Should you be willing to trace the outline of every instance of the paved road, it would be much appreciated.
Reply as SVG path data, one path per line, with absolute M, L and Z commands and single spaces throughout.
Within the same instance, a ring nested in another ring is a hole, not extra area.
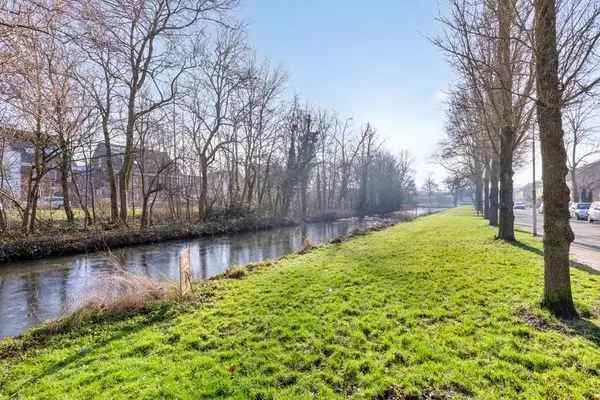
M 600 223 L 590 224 L 586 221 L 578 221 L 571 219 L 571 226 L 575 235 L 575 240 L 572 245 L 571 252 L 575 260 L 579 262 L 590 266 L 595 269 L 600 270 Z M 531 209 L 525 210 L 515 210 L 515 224 L 520 227 L 525 229 L 531 231 L 533 226 L 533 218 Z M 538 229 L 538 234 L 543 233 L 543 215 L 537 213 Z

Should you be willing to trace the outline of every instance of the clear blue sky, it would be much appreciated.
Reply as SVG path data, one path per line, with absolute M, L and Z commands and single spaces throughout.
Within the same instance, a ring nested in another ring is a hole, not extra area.
M 288 88 L 290 95 L 297 93 L 303 100 L 338 112 L 342 118 L 353 116 L 355 124 L 371 122 L 385 139 L 385 146 L 394 153 L 407 148 L 414 159 L 418 185 L 430 173 L 440 180 L 444 175 L 439 166 L 431 162 L 430 157 L 443 134 L 444 120 L 443 94 L 452 79 L 452 73 L 440 51 L 432 46 L 427 38 L 439 30 L 439 24 L 434 21 L 439 12 L 440 3 L 435 0 L 382 0 L 375 2 L 352 0 L 241 0 L 240 16 L 246 23 L 250 39 L 260 55 L 283 67 L 289 74 Z

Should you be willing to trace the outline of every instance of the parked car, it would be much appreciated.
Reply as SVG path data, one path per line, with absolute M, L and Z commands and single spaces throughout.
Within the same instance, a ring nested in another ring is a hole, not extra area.
M 64 207 L 64 198 L 61 196 L 48 196 L 44 197 L 40 197 L 38 201 L 39 206 L 43 208 L 55 209 L 59 209 Z
M 513 208 L 515 210 L 525 210 L 526 208 L 525 204 L 521 202 L 515 202 Z
M 587 220 L 588 216 L 588 211 L 590 207 L 591 203 L 573 203 L 570 208 L 570 211 L 571 217 L 575 218 L 578 220 Z
M 588 211 L 588 223 L 592 223 L 596 221 L 600 221 L 600 201 L 598 201 L 591 203 L 591 204 Z

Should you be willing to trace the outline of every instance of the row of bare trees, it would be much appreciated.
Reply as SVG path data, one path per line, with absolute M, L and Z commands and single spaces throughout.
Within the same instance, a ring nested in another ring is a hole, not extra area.
M 118 225 L 129 225 L 136 220 L 142 229 L 158 221 L 201 221 L 218 212 L 229 213 L 255 211 L 265 214 L 306 219 L 330 213 L 344 214 L 392 211 L 401 207 L 415 191 L 410 157 L 405 152 L 396 157 L 381 149 L 381 141 L 372 125 L 357 126 L 324 109 L 285 96 L 286 74 L 257 56 L 231 12 L 237 5 L 237 0 L 63 0 L 42 0 L 0 9 L 0 78 L 1 137 L 0 200 L 5 230 L 10 229 L 6 210 L 19 217 L 18 229 L 28 234 L 41 226 L 40 199 L 58 194 L 69 224 L 108 222 Z M 30 168 L 22 168 L 22 154 L 31 153 Z M 16 170 L 26 171 L 24 176 L 15 179 Z
M 514 242 L 513 187 L 514 169 L 527 162 L 525 158 L 532 135 L 539 129 L 543 165 L 545 282 L 544 303 L 558 315 L 569 317 L 576 315 L 572 300 L 569 273 L 569 248 L 574 236 L 569 225 L 569 189 L 566 182 L 569 169 L 573 188 L 573 200 L 578 200 L 576 171 L 595 150 L 586 143 L 593 133 L 590 123 L 593 117 L 597 86 L 600 79 L 598 68 L 598 41 L 600 37 L 600 3 L 590 0 L 450 0 L 450 14 L 440 19 L 445 33 L 433 42 L 444 50 L 459 79 L 450 93 L 446 139 L 440 144 L 439 159 L 450 172 L 453 179 L 469 179 L 474 188 L 477 209 L 498 229 L 497 238 Z M 567 158 L 566 147 L 571 151 Z

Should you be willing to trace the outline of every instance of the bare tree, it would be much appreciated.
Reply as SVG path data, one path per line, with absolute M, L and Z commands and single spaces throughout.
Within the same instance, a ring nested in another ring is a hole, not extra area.
M 568 156 L 567 159 L 567 165 L 570 173 L 572 201 L 576 202 L 580 201 L 581 195 L 577 179 L 577 171 L 589 158 L 600 153 L 600 143 L 598 139 L 598 132 L 597 127 L 591 125 L 592 119 L 594 118 L 595 104 L 588 100 L 584 100 L 575 103 L 567 108 L 564 114 L 565 124 L 565 135 L 564 140 Z
M 367 138 L 362 142 L 361 151 L 360 178 L 359 189 L 359 196 L 357 208 L 359 215 L 365 215 L 368 209 L 369 174 L 369 171 L 374 153 L 376 149 L 375 138 L 376 132 L 369 123 L 365 127 L 361 136 Z
M 559 77 L 559 56 L 557 48 L 556 13 L 556 5 L 554 0 L 535 0 L 535 41 L 537 100 L 537 108 L 543 166 L 544 212 L 544 261 L 545 266 L 544 281 L 544 295 L 543 304 L 556 314 L 562 317 L 571 318 L 577 315 L 572 298 L 569 265 L 569 249 L 574 236 L 569 223 L 569 190 L 566 183 L 567 168 L 566 164 L 567 158 L 563 142 L 561 107 L 562 100 Z
M 186 0 L 150 0 L 134 3 L 124 0 L 118 0 L 111 2 L 95 2 L 91 8 L 88 2 L 83 3 L 81 15 L 85 17 L 83 21 L 87 34 L 99 32 L 103 40 L 98 42 L 99 46 L 111 48 L 118 67 L 111 71 L 115 78 L 124 86 L 123 99 L 125 107 L 124 128 L 125 144 L 123 164 L 118 174 L 119 179 L 120 219 L 123 224 L 127 222 L 127 194 L 134 158 L 134 129 L 137 119 L 162 107 L 172 101 L 176 95 L 178 79 L 189 66 L 179 52 L 180 44 L 187 31 L 201 21 L 213 20 L 236 4 L 236 0 L 204 0 L 200 1 Z M 154 100 L 143 107 L 139 101 L 142 91 L 146 88 L 152 90 Z
M 533 114 L 531 98 L 533 83 L 531 53 L 527 44 L 528 32 L 519 22 L 530 18 L 531 8 L 529 2 L 516 0 L 502 1 L 474 1 L 456 0 L 451 2 L 451 12 L 449 18 L 439 18 L 446 28 L 445 37 L 433 40 L 435 44 L 449 54 L 455 67 L 473 93 L 483 120 L 482 127 L 488 138 L 492 155 L 487 164 L 490 185 L 489 198 L 489 224 L 499 225 L 498 238 L 510 241 L 514 240 L 513 191 L 513 170 L 516 153 L 525 142 Z M 497 201 L 499 197 L 499 223 L 497 217 Z M 498 181 L 500 185 L 498 194 Z
M 95 223 L 138 224 L 142 230 L 168 217 L 172 221 L 238 216 L 253 213 L 262 216 L 286 216 L 302 219 L 387 211 L 403 206 L 415 192 L 412 168 L 407 154 L 393 155 L 379 149 L 374 126 L 354 130 L 348 119 L 340 121 L 334 112 L 312 104 L 282 98 L 285 73 L 258 58 L 229 12 L 237 0 L 146 0 L 136 1 L 68 0 L 60 2 L 37 0 L 0 9 L 0 106 L 3 124 L 0 134 L 0 196 L 3 205 L 17 212 L 22 230 L 27 234 L 44 222 L 37 211 L 39 198 L 62 195 L 66 218 L 73 226 L 82 221 L 84 229 Z M 15 147 L 32 154 L 32 168 L 14 192 L 8 183 L 15 180 L 14 169 L 7 169 L 6 150 L 13 153 Z M 0 227 L 9 230 L 10 224 L 3 210 Z M 80 219 L 75 207 L 82 209 L 84 217 Z
M 235 121 L 239 117 L 234 113 L 239 111 L 235 103 L 237 94 L 250 79 L 247 70 L 243 68 L 243 61 L 247 50 L 241 31 L 228 28 L 219 29 L 215 43 L 206 45 L 196 41 L 195 52 L 198 67 L 189 74 L 188 86 L 187 107 L 190 123 L 188 132 L 195 150 L 200 174 L 199 201 L 198 206 L 200 218 L 204 217 L 207 211 L 208 203 L 208 178 L 209 168 L 217 159 L 219 152 L 225 149 L 226 145 L 234 141 L 233 130 Z
M 428 204 L 430 208 L 432 207 L 433 195 L 437 192 L 439 188 L 437 183 L 433 177 L 432 175 L 428 175 L 423 185 L 423 190 L 427 196 L 428 200 Z

